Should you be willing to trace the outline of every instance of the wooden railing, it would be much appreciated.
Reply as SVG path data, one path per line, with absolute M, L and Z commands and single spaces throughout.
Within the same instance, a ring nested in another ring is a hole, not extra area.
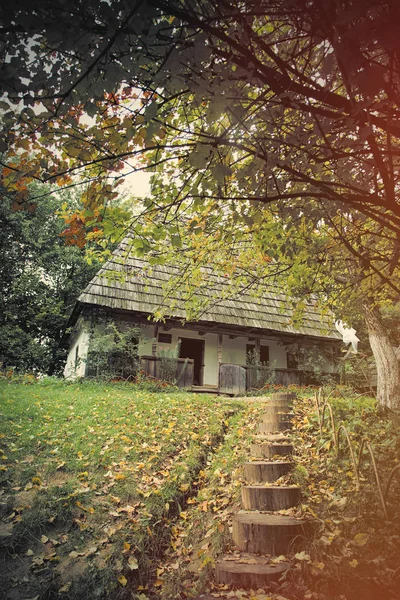
M 173 379 L 176 385 L 181 388 L 191 388 L 193 384 L 194 360 L 185 358 L 178 358 L 177 361 L 176 371 L 174 374 Z M 161 361 L 160 357 L 148 356 L 140 356 L 140 366 L 141 370 L 151 377 L 158 379 L 160 379 L 162 374 Z

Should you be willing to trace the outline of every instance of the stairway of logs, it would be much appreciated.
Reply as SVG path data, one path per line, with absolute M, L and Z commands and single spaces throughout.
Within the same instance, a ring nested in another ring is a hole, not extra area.
M 288 562 L 274 562 L 274 557 L 285 555 L 291 550 L 293 543 L 308 534 L 310 522 L 277 512 L 299 505 L 301 497 L 301 489 L 295 485 L 273 485 L 278 479 L 290 472 L 293 465 L 290 459 L 293 449 L 287 432 L 290 427 L 290 413 L 293 394 L 273 394 L 266 404 L 258 432 L 255 436 L 250 449 L 252 459 L 243 466 L 246 484 L 242 486 L 242 509 L 234 516 L 232 532 L 233 541 L 237 549 L 222 557 L 216 564 L 216 582 L 244 589 L 269 589 L 271 582 L 278 581 L 289 566 Z

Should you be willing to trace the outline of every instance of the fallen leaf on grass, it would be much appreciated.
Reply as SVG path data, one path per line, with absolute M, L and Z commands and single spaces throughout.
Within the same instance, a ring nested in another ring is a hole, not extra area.
M 349 565 L 353 568 L 356 568 L 358 565 L 358 561 L 356 559 L 352 559 L 354 560 L 349 561 Z
M 83 552 L 71 551 L 68 556 L 74 559 L 80 557 L 85 556 L 85 552 Z
M 137 562 L 136 558 L 132 557 L 131 556 L 128 560 L 128 566 L 130 569 L 131 570 L 135 570 L 139 568 L 138 562 Z
M 126 578 L 124 578 L 126 577 L 122 575 L 118 577 L 118 581 L 124 588 L 127 584 L 128 583 Z
M 356 534 L 353 539 L 355 544 L 360 547 L 362 547 L 366 545 L 369 539 L 369 535 L 365 533 L 358 533 L 360 534 Z
M 88 513 L 93 514 L 95 511 L 96 510 L 92 507 L 85 507 L 80 501 L 76 501 L 76 505 L 83 510 Z
M 68 592 L 71 586 L 71 582 L 70 581 L 68 582 L 57 591 L 60 593 L 64 593 Z

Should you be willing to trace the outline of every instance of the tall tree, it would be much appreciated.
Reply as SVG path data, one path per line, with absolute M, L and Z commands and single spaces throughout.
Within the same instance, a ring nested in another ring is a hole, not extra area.
M 55 373 L 61 370 L 65 361 L 66 351 L 61 342 L 74 303 L 80 292 L 98 268 L 98 264 L 88 265 L 84 257 L 84 251 L 76 246 L 66 246 L 62 237 L 63 223 L 56 213 L 64 202 L 72 206 L 78 204 L 76 200 L 64 192 L 61 196 L 47 197 L 29 211 L 12 211 L 10 199 L 3 198 L 0 207 L 0 358 L 3 366 L 26 370 Z M 36 184 L 35 195 L 41 191 Z
M 27 183 L 34 178 L 68 184 L 75 173 L 82 173 L 88 182 L 81 219 L 71 216 L 72 236 L 81 240 L 84 229 L 98 228 L 105 203 L 116 194 L 112 181 L 119 182 L 124 169 L 153 169 L 154 198 L 144 205 L 148 216 L 144 226 L 134 222 L 136 251 L 145 252 L 150 246 L 149 239 L 170 235 L 172 244 L 179 247 L 178 213 L 215 223 L 251 226 L 263 217 L 262 206 L 269 206 L 290 222 L 328 223 L 338 231 L 336 239 L 345 255 L 353 256 L 357 282 L 379 277 L 387 300 L 397 298 L 398 236 L 400 220 L 398 160 L 400 130 L 398 126 L 400 71 L 398 40 L 399 6 L 397 0 L 246 0 L 239 4 L 229 0 L 139 0 L 133 4 L 117 0 L 101 4 L 88 0 L 59 7 L 40 0 L 32 11 L 23 0 L 2 12 L 4 38 L 2 76 L 5 91 L 3 127 L 0 149 L 7 153 L 8 162 L 3 171 L 3 183 L 14 196 L 14 203 L 23 205 L 27 198 Z M 373 286 L 369 291 L 357 284 L 364 294 L 365 315 L 372 339 L 384 340 L 385 332 L 379 324 L 379 300 Z M 392 373 L 400 389 L 398 366 L 388 344 L 383 353 L 373 344 L 381 383 Z M 371 246 L 357 239 L 355 223 L 371 224 L 375 243 Z M 385 392 L 380 399 L 390 407 L 400 402 L 399 393 Z

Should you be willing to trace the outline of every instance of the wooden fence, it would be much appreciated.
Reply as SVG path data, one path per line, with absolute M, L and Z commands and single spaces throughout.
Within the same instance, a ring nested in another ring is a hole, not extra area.
M 181 358 L 176 359 L 170 359 L 177 362 L 176 368 L 171 378 L 171 383 L 175 383 L 179 388 L 191 388 L 193 384 L 194 363 L 193 359 Z M 140 368 L 148 375 L 157 379 L 160 379 L 163 370 L 162 361 L 159 357 L 149 356 L 140 356 Z

